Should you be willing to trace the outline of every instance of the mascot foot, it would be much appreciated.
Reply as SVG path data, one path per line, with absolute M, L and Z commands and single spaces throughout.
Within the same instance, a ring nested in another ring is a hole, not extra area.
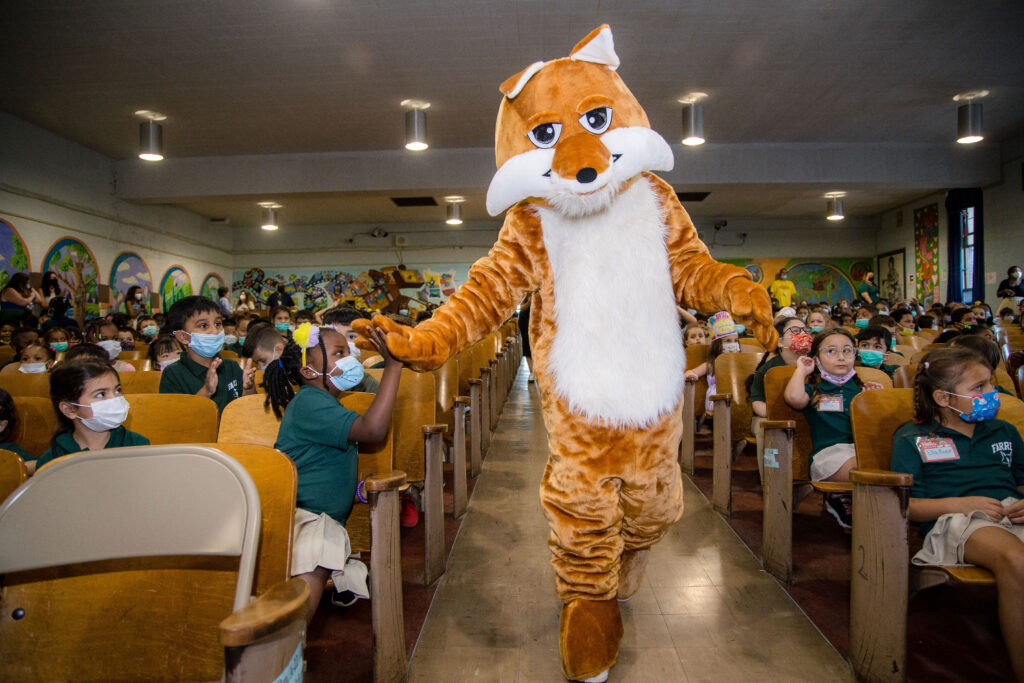
M 609 669 L 606 669 L 597 675 L 580 681 L 576 681 L 572 683 L 604 683 L 608 680 L 609 674 Z
M 564 605 L 561 614 L 559 634 L 559 646 L 564 674 L 567 679 L 574 681 L 592 680 L 599 682 L 607 679 L 607 672 L 616 662 L 619 641 L 624 633 L 617 600 L 613 599 L 598 601 L 594 600 L 576 599 Z
M 627 601 L 639 589 L 650 553 L 649 548 L 627 550 L 622 553 L 620 562 L 617 597 L 618 601 Z

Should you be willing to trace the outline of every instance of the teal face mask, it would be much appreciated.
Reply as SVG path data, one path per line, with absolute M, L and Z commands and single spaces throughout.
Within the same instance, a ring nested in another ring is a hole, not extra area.
M 276 329 L 281 332 L 285 332 L 289 331 L 290 327 L 290 323 L 279 322 L 274 324 Z
M 156 336 L 158 332 L 158 327 L 154 325 L 149 325 L 142 328 L 140 332 L 144 337 L 151 338 Z
M 68 342 L 55 342 L 50 345 L 52 350 L 56 352 L 66 352 L 69 346 Z
M 884 357 L 883 353 L 877 350 L 861 349 L 858 352 L 858 356 L 863 364 L 868 366 L 875 367 L 881 365 Z
M 816 334 L 820 333 L 824 330 L 824 326 L 812 326 L 809 328 L 811 333 Z
M 855 326 L 860 329 L 867 328 L 869 323 L 869 319 L 865 318 L 855 320 Z

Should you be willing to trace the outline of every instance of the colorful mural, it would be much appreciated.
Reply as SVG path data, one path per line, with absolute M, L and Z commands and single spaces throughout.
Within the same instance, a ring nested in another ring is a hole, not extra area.
M 915 278 L 918 301 L 926 307 L 941 299 L 939 292 L 939 221 L 938 204 L 936 203 L 914 210 Z
M 328 307 L 337 299 L 358 298 L 363 306 L 370 308 L 379 308 L 387 303 L 387 297 L 381 288 L 382 282 L 375 282 L 368 271 L 388 268 L 384 265 L 359 270 L 335 270 L 291 269 L 287 271 L 271 273 L 259 268 L 234 271 L 231 289 L 235 295 L 244 290 L 252 294 L 257 301 L 266 302 L 279 285 L 284 285 L 285 291 L 292 295 L 298 306 L 318 310 Z M 407 264 L 408 268 L 421 271 L 427 283 L 415 293 L 412 289 L 404 289 L 403 293 L 426 302 L 437 304 L 443 303 L 456 289 L 458 284 L 467 280 L 469 265 L 454 265 L 437 267 Z
M 775 278 L 777 272 L 783 267 L 788 270 L 789 278 L 796 287 L 795 301 L 805 300 L 811 302 L 826 301 L 830 304 L 835 304 L 844 299 L 852 302 L 855 298 L 856 286 L 867 271 L 872 270 L 874 257 L 865 257 L 820 259 L 812 258 L 720 259 L 720 261 L 741 267 L 747 270 L 756 282 L 767 287 Z
M 191 281 L 186 271 L 180 266 L 175 265 L 169 268 L 162 278 L 160 285 L 160 292 L 162 300 L 162 310 L 165 312 L 177 301 L 193 294 Z
M 209 273 L 203 280 L 200 290 L 200 295 L 215 301 L 219 299 L 217 292 L 219 288 L 225 286 L 222 278 L 217 273 Z
M 28 252 L 20 235 L 12 224 L 0 218 L 0 289 L 6 286 L 11 276 L 17 273 L 30 273 L 30 264 Z
M 151 274 L 144 260 L 138 254 L 131 252 L 121 252 L 114 260 L 111 270 L 109 280 L 113 305 L 112 310 L 124 312 L 125 295 L 134 286 L 139 286 L 143 294 L 143 301 L 147 311 L 149 307 L 150 295 L 153 289 Z
M 70 297 L 79 283 L 79 274 L 86 284 L 86 309 L 85 313 L 87 318 L 99 315 L 98 285 L 99 281 L 95 257 L 85 244 L 73 238 L 67 237 L 59 240 L 52 245 L 44 258 L 41 268 L 42 272 L 52 271 L 57 274 L 63 293 Z

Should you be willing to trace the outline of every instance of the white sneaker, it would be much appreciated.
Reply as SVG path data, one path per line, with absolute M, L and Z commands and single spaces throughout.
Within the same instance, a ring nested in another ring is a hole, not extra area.
M 604 683 L 608 680 L 609 674 L 609 669 L 606 669 L 593 677 L 585 679 L 582 683 Z

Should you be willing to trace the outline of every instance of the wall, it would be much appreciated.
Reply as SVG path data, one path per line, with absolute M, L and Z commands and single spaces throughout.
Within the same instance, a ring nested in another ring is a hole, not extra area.
M 0 146 L 4 151 L 0 159 L 0 217 L 15 227 L 28 249 L 31 269 L 38 272 L 48 249 L 61 238 L 72 237 L 84 243 L 94 256 L 100 283 L 108 285 L 114 260 L 121 252 L 132 251 L 142 257 L 149 269 L 153 287 L 157 288 L 164 273 L 174 264 L 183 267 L 191 277 L 193 290 L 198 293 L 203 280 L 211 272 L 218 274 L 226 282 L 230 282 L 232 235 L 227 228 L 212 229 L 204 217 L 173 207 L 137 205 L 118 200 L 112 195 L 116 180 L 112 160 L 9 115 L 0 112 Z
M 915 276 L 915 260 L 914 211 L 937 203 L 938 208 L 939 288 L 940 300 L 945 301 L 948 271 L 947 234 L 947 224 L 944 193 L 933 193 L 893 210 L 882 213 L 877 219 L 877 229 L 875 239 L 875 253 L 882 254 L 903 249 L 905 254 L 905 275 L 904 282 L 907 298 L 921 298 L 926 294 L 918 285 Z M 882 276 L 877 274 L 876 284 Z

